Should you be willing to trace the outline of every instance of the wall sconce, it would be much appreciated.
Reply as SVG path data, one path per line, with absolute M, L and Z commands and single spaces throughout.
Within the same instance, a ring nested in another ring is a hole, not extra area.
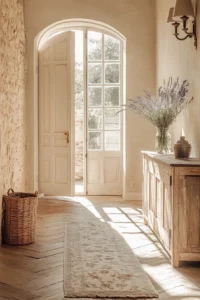
M 194 44 L 197 49 L 197 44 L 196 25 L 196 20 L 191 0 L 177 0 L 174 8 L 170 8 L 167 23 L 173 25 L 175 29 L 175 34 L 174 34 L 177 39 L 182 41 L 187 39 L 188 38 L 194 38 Z M 183 31 L 186 35 L 183 37 L 179 37 L 178 29 L 181 24 L 181 22 L 183 26 L 182 29 Z M 187 31 L 189 30 L 187 26 L 188 22 L 188 20 L 192 20 L 192 32 Z

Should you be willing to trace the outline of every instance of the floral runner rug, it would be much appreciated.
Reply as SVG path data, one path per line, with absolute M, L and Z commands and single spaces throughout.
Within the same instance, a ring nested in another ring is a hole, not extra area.
M 110 299 L 127 298 L 135 299 L 142 298 L 157 298 L 158 295 L 148 277 L 142 268 L 138 260 L 121 235 L 112 227 L 110 223 L 97 221 L 98 222 L 70 222 L 66 223 L 65 231 L 64 268 L 64 292 L 66 298 L 112 298 Z

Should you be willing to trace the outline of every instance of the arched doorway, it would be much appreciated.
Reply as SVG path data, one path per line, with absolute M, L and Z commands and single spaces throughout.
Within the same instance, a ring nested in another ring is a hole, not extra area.
M 122 115 L 114 116 L 120 108 L 120 105 L 125 103 L 125 46 L 126 42 L 125 37 L 116 30 L 110 26 L 102 23 L 91 20 L 72 19 L 53 24 L 44 30 L 36 37 L 34 53 L 35 57 L 35 69 L 38 70 L 38 54 L 45 45 L 58 36 L 70 31 L 82 33 L 84 37 L 83 42 L 83 65 L 84 69 L 83 73 L 84 101 L 83 105 L 84 109 L 84 141 L 83 166 L 84 188 L 81 194 L 122 195 L 122 191 L 124 187 L 125 175 L 125 144 L 124 140 L 125 136 L 123 129 Z M 37 122 L 35 129 L 35 165 L 38 169 L 39 183 L 41 174 L 40 176 L 38 165 L 39 158 L 38 143 L 38 135 L 40 135 L 40 129 Z M 38 120 L 38 93 L 39 89 L 38 82 L 38 72 L 36 72 L 34 85 L 35 95 L 35 120 Z M 72 158 L 75 153 L 74 117 L 71 122 Z M 93 53 L 89 53 L 93 46 L 98 44 L 101 45 L 100 56 L 95 58 Z M 71 187 L 70 195 L 74 195 L 74 180 L 75 176 L 72 174 Z M 116 53 L 112 58 L 112 43 L 115 44 L 115 49 L 119 48 L 118 54 Z M 72 160 L 71 170 L 73 171 L 75 165 Z M 101 74 L 101 80 L 96 72 Z M 95 78 L 91 79 L 91 73 Z M 115 98 L 119 96 L 119 101 Z M 43 192 L 39 187 L 39 192 Z M 109 50 L 111 55 L 109 58 Z M 94 103 L 94 97 L 96 102 Z

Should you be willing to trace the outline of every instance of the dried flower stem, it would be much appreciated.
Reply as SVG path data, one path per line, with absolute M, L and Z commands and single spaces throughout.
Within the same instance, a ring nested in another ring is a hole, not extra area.
M 180 85 L 178 77 L 174 82 L 171 76 L 166 84 L 165 80 L 163 86 L 159 87 L 157 97 L 153 96 L 149 90 L 144 90 L 144 96 L 140 97 L 139 95 L 135 100 L 128 99 L 128 104 L 124 106 L 121 111 L 126 110 L 132 110 L 149 120 L 152 124 L 159 128 L 168 128 L 175 121 L 177 116 L 178 116 L 185 106 L 191 102 L 191 98 L 189 101 L 187 97 L 188 92 L 189 82 L 185 79 Z

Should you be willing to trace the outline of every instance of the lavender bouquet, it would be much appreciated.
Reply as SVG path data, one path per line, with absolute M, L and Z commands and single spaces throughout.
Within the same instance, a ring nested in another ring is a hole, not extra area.
M 187 104 L 191 101 L 186 97 L 188 93 L 189 82 L 185 79 L 181 84 L 178 77 L 174 82 L 171 76 L 166 84 L 165 80 L 163 84 L 158 90 L 158 96 L 153 96 L 149 90 L 144 90 L 144 95 L 140 97 L 139 96 L 134 100 L 128 98 L 128 104 L 123 106 L 125 107 L 121 110 L 132 110 L 134 111 L 148 120 L 157 127 L 156 142 L 156 149 L 158 153 L 169 153 L 171 150 L 171 138 L 168 132 L 169 127 L 176 119 L 176 118 Z

